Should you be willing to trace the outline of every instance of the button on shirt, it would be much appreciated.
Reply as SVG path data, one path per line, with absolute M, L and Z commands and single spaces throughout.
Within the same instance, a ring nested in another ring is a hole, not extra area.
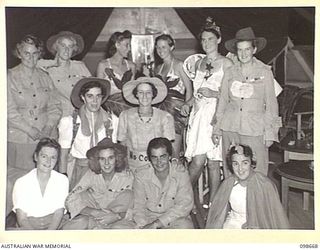
M 163 187 L 155 174 L 152 166 L 146 169 L 142 169 L 136 173 L 133 189 L 134 191 L 134 219 L 138 226 L 143 226 L 152 222 L 158 218 L 165 226 L 169 226 L 174 221 L 180 218 L 184 218 L 188 216 L 193 206 L 193 193 L 188 172 L 184 167 L 179 165 L 174 161 L 170 166 L 169 174 Z
M 61 105 L 58 99 L 58 94 L 48 74 L 42 70 L 36 68 L 30 78 L 23 73 L 23 69 L 21 64 L 8 71 L 7 84 L 7 97 L 8 141 L 18 143 L 35 143 L 32 138 L 27 135 L 31 130 L 33 126 L 41 131 L 45 125 L 56 127 L 62 114 Z
M 239 134 L 249 136 L 264 136 L 265 140 L 269 140 L 278 141 L 278 130 L 280 126 L 280 118 L 278 115 L 278 104 L 275 93 L 274 86 L 274 78 L 269 66 L 264 64 L 255 58 L 253 58 L 253 65 L 251 71 L 246 79 L 241 72 L 240 63 L 237 63 L 226 70 L 222 83 L 220 98 L 216 114 L 216 124 L 214 124 L 214 133 L 219 134 L 221 130 L 239 133 Z
M 106 208 L 114 200 L 115 200 L 120 193 L 126 190 L 132 190 L 133 178 L 133 174 L 129 171 L 116 172 L 111 181 L 107 184 L 106 182 L 101 174 L 97 174 L 90 170 L 88 170 L 68 196 L 66 200 L 66 206 L 68 210 L 71 214 L 71 218 L 79 214 L 81 210 L 87 207 L 87 202 L 82 200 L 81 193 L 90 190 L 91 196 L 96 203 L 96 207 L 102 208 Z
M 47 71 L 52 79 L 55 86 L 61 95 L 59 96 L 63 97 L 60 100 L 62 103 L 63 116 L 71 115 L 74 108 L 70 100 L 70 96 L 73 88 L 77 82 L 79 80 L 85 77 L 91 76 L 91 74 L 84 63 L 82 61 L 70 60 L 69 68 L 61 67 L 56 66 L 56 60 L 46 60 L 42 59 L 38 61 L 37 66 L 42 68 Z

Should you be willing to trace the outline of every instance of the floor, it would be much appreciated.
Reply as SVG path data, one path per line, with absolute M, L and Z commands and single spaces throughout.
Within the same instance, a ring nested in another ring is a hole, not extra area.
M 302 191 L 295 189 L 290 189 L 289 196 L 289 222 L 292 229 L 311 230 L 315 228 L 314 221 L 314 196 L 313 193 L 310 197 L 310 202 L 308 211 L 303 210 L 302 205 Z M 282 152 L 280 152 L 274 147 L 270 153 L 270 161 L 275 163 L 269 165 L 269 171 L 268 176 L 273 180 L 276 185 L 278 189 L 280 195 L 281 185 L 281 180 L 278 174 L 274 171 L 277 164 L 283 162 Z M 208 209 L 204 208 L 201 205 L 199 210 L 194 210 L 192 214 L 192 218 L 196 228 L 203 228 L 205 223 L 205 219 L 207 215 Z M 205 203 L 208 203 L 208 197 L 205 197 Z

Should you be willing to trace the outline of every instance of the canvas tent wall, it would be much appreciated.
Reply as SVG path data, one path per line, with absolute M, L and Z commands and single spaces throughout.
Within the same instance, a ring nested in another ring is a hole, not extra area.
M 268 41 L 267 47 L 257 56 L 264 62 L 269 63 L 283 52 L 287 45 L 288 37 L 294 37 L 293 42 L 296 47 L 298 41 L 302 45 L 308 44 L 314 47 L 314 29 L 315 19 L 314 12 L 315 8 L 243 8 L 225 8 L 159 8 L 153 9 L 159 13 L 171 12 L 174 11 L 175 17 L 173 24 L 177 22 L 184 24 L 190 32 L 187 34 L 192 34 L 194 38 L 187 37 L 177 38 L 176 53 L 182 58 L 190 53 L 196 52 L 200 51 L 199 44 L 196 39 L 200 30 L 202 24 L 207 16 L 212 16 L 221 28 L 223 36 L 219 51 L 225 56 L 226 51 L 223 45 L 225 41 L 233 37 L 237 30 L 244 27 L 251 26 L 255 31 L 257 36 L 264 36 Z M 11 53 L 16 42 L 26 34 L 34 34 L 45 41 L 53 34 L 63 30 L 69 30 L 82 35 L 85 41 L 85 50 L 74 58 L 81 61 L 89 53 L 100 53 L 102 56 L 104 49 L 103 42 L 108 36 L 98 38 L 107 23 L 113 12 L 120 11 L 116 8 L 42 8 L 6 7 L 6 16 L 7 60 L 7 67 L 10 68 L 17 64 L 19 60 L 13 57 Z M 285 58 L 277 60 L 279 65 L 274 64 L 276 76 L 280 83 L 284 83 L 285 79 L 284 64 Z M 119 27 L 114 23 L 114 29 L 126 27 L 126 15 L 119 20 Z M 137 18 L 143 19 L 142 13 L 147 13 L 146 8 L 136 8 Z M 46 50 L 44 58 L 53 58 Z M 140 22 L 140 29 L 142 29 L 145 22 Z M 94 66 L 88 66 L 94 72 Z M 168 17 L 165 22 L 172 20 Z

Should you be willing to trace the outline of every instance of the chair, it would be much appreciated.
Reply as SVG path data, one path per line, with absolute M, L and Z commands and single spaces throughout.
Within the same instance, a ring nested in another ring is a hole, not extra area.
M 284 162 L 287 162 L 291 160 L 313 160 L 313 104 L 313 88 L 300 88 L 296 86 L 286 85 L 283 91 L 278 97 L 279 105 L 279 111 L 282 118 L 283 127 L 282 125 L 279 132 L 280 146 L 284 151 Z M 303 209 L 307 210 L 309 206 L 309 199 L 310 195 L 309 192 L 303 192 Z

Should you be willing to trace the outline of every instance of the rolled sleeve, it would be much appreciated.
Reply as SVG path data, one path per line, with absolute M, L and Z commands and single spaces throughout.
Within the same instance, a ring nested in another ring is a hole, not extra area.
M 175 204 L 165 213 L 158 218 L 161 222 L 164 225 L 169 227 L 170 223 L 178 219 L 179 218 L 183 218 L 187 217 L 192 209 L 194 202 L 193 196 L 193 192 L 189 176 L 187 171 L 183 172 L 182 171 L 179 177 L 179 184 L 177 193 L 175 199 Z
M 136 177 L 133 183 L 134 196 L 134 200 L 133 217 L 138 226 L 143 226 L 147 224 L 148 224 L 148 219 L 146 213 L 146 194 L 144 188 L 143 180 L 140 179 Z
M 61 118 L 60 122 L 58 126 L 59 136 L 59 143 L 61 146 L 61 148 L 66 149 L 71 148 L 72 139 L 73 135 L 73 118 L 70 116 L 65 117 Z

